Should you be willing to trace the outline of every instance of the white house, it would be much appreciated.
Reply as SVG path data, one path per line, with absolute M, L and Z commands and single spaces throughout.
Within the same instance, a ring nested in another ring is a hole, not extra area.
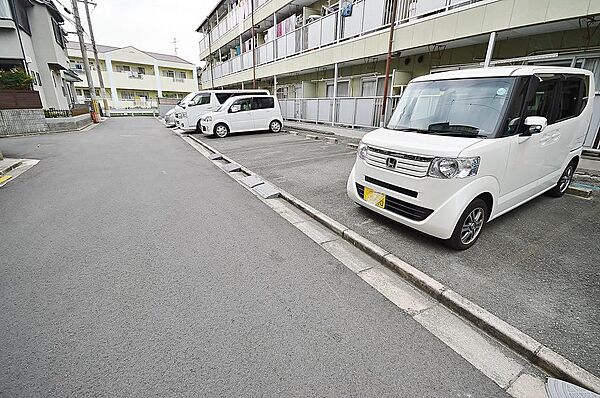
M 64 20 L 51 0 L 0 0 L 0 69 L 22 68 L 30 74 L 33 80 L 33 89 L 39 93 L 44 108 L 65 110 L 70 108 L 74 101 L 74 96 L 72 83 L 80 80 L 77 75 L 69 71 L 69 64 L 66 51 L 66 41 L 62 26 Z

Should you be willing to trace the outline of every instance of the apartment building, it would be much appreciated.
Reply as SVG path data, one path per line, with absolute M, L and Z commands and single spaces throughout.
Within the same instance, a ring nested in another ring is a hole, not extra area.
M 42 104 L 45 109 L 57 109 L 64 110 L 69 109 L 74 102 L 74 90 L 73 83 L 80 81 L 76 74 L 69 71 L 69 64 L 67 56 L 65 34 L 62 27 L 64 20 L 51 0 L 0 0 L 0 69 L 10 70 L 16 67 L 25 70 L 31 75 L 33 83 L 32 88 L 39 93 Z
M 378 126 L 382 110 L 382 100 L 393 0 L 222 0 L 196 30 L 202 34 L 199 45 L 200 59 L 209 63 L 200 79 L 204 88 L 252 87 L 255 81 L 258 87 L 271 89 L 278 94 L 285 119 L 352 126 Z M 454 69 L 482 67 L 489 47 L 492 55 L 491 65 L 538 64 L 582 67 L 595 72 L 597 88 L 600 92 L 600 0 L 399 0 L 395 17 L 389 108 L 384 111 L 388 116 L 408 81 L 417 76 L 434 72 Z M 586 146 L 599 147 L 600 101 L 598 97 L 593 128 L 586 140 Z
M 143 51 L 131 46 L 125 47 L 117 47 L 102 45 L 97 45 L 100 67 L 110 107 L 119 109 L 136 108 L 151 108 L 158 107 L 158 98 L 182 98 L 190 92 L 198 89 L 197 69 L 195 65 L 179 57 L 172 55 Z M 82 81 L 75 84 L 77 97 L 81 100 L 90 97 L 87 81 L 84 70 L 79 42 L 68 42 L 67 47 L 71 70 L 81 77 Z M 99 95 L 99 81 L 91 45 L 86 44 L 86 48 L 96 95 Z

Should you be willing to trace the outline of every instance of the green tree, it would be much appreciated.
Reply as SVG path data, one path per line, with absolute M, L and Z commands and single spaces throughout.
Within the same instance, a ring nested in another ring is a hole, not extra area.
M 0 70 L 0 90 L 31 90 L 32 77 L 23 70 L 19 68 L 14 68 L 9 70 Z

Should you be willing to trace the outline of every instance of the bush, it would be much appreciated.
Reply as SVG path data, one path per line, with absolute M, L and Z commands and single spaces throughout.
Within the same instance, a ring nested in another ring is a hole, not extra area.
M 0 90 L 31 90 L 32 78 L 22 69 L 15 68 L 10 70 L 0 70 Z

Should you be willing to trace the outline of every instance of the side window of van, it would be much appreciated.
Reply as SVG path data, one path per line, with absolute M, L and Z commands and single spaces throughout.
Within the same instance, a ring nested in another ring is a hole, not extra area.
M 584 95 L 585 97 L 585 86 L 582 78 L 574 76 L 567 76 L 562 82 L 562 83 L 558 106 L 559 106 L 557 120 L 564 120 L 573 117 L 578 116 L 582 111 L 585 106 Z
M 546 117 L 549 125 L 555 121 L 554 114 L 554 100 L 558 87 L 559 79 L 552 79 L 550 80 L 544 80 L 540 82 L 536 91 L 533 97 L 527 106 L 526 112 L 526 116 L 539 116 Z
M 275 107 L 274 100 L 272 97 L 254 97 L 253 100 L 252 109 L 271 109 Z
M 194 106 L 195 105 L 205 105 L 210 103 L 210 94 L 199 94 L 194 97 L 195 98 L 191 101 L 190 105 Z
M 222 104 L 233 95 L 230 93 L 217 93 L 215 94 L 219 103 Z

